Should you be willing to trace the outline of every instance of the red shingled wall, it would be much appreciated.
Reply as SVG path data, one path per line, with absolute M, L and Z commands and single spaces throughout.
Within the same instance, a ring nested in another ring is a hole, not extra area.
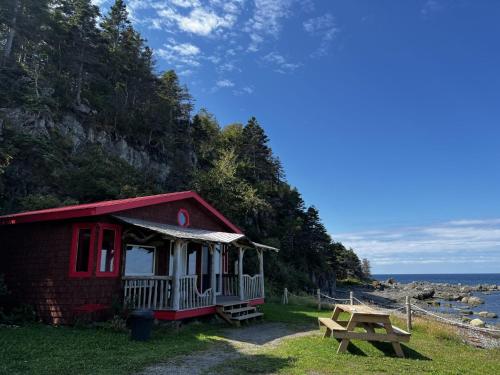
M 73 321 L 75 308 L 84 305 L 100 305 L 111 306 L 114 298 L 121 298 L 121 278 L 95 278 L 95 270 L 97 255 L 97 243 L 94 247 L 94 263 L 93 276 L 88 278 L 79 278 L 69 277 L 69 266 L 72 231 L 72 223 L 93 221 L 108 222 L 113 221 L 109 216 L 78 220 L 54 221 L 24 224 L 0 226 L 0 272 L 5 275 L 7 286 L 12 293 L 11 298 L 18 303 L 26 303 L 34 306 L 40 318 L 47 322 L 57 324 L 66 324 Z M 146 207 L 138 208 L 120 212 L 119 215 L 177 225 L 177 213 L 181 207 L 189 212 L 190 227 L 211 230 L 232 232 L 228 227 L 192 198 Z M 118 267 L 123 270 L 123 253 Z
M 120 278 L 77 278 L 69 277 L 69 265 L 72 230 L 72 222 L 47 222 L 20 225 L 0 226 L 0 273 L 4 273 L 7 286 L 11 293 L 10 298 L 17 303 L 23 303 L 32 305 L 40 318 L 47 322 L 57 324 L 68 324 L 74 319 L 74 309 L 79 306 L 90 304 L 101 304 L 110 306 L 114 295 L 120 294 Z

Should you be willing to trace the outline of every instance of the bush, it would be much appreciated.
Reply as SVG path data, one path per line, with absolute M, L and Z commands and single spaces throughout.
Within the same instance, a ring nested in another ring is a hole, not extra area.
M 17 325 L 36 322 L 37 318 L 36 313 L 31 305 L 26 304 L 22 304 L 13 308 L 9 312 L 5 312 L 2 310 L 0 310 L 0 321 L 5 324 Z

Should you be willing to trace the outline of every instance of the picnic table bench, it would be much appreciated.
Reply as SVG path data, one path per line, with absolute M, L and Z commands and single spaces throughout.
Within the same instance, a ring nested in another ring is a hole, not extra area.
M 409 342 L 411 334 L 391 324 L 389 314 L 379 310 L 363 305 L 353 305 L 337 304 L 332 314 L 331 318 L 318 318 L 319 327 L 326 326 L 325 338 L 332 336 L 337 339 L 340 343 L 337 353 L 342 353 L 346 351 L 349 343 L 352 339 L 371 341 L 390 342 L 392 345 L 397 356 L 403 358 L 404 354 L 400 344 L 402 342 Z M 350 314 L 350 320 L 339 320 L 339 316 L 343 311 Z M 366 332 L 355 331 L 356 327 L 362 327 Z M 385 330 L 385 333 L 375 331 L 378 327 Z

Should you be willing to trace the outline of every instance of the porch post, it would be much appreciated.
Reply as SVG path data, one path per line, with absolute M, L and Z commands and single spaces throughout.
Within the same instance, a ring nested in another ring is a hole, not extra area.
M 243 281 L 243 259 L 244 251 L 242 247 L 238 247 L 238 271 L 239 291 L 239 297 L 241 301 L 245 300 L 244 288 Z
M 266 297 L 265 296 L 264 279 L 263 254 L 263 250 L 261 249 L 256 251 L 258 252 L 257 253 L 259 261 L 259 265 L 260 283 L 260 293 L 262 298 Z
M 180 260 L 184 242 L 180 240 L 176 240 L 174 244 L 173 268 L 172 291 L 172 306 L 173 310 L 179 310 L 180 301 L 180 295 L 179 290 L 180 284 L 179 280 L 180 276 Z
M 221 293 L 222 296 L 223 294 L 223 275 L 224 265 L 223 261 L 224 247 L 223 245 L 219 243 L 220 248 L 219 267 L 219 275 L 218 286 Z
M 212 304 L 216 306 L 216 281 L 215 264 L 216 266 L 215 257 L 215 253 L 216 253 L 214 244 L 209 244 L 209 248 L 211 256 L 211 278 L 212 298 Z

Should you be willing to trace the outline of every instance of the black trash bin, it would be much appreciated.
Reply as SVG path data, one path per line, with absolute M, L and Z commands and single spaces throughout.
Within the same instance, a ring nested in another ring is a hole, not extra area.
M 154 314 L 152 310 L 143 309 L 141 310 L 135 310 L 131 312 L 129 317 L 130 321 L 131 331 L 131 339 L 137 341 L 146 341 L 150 339 L 154 318 Z

